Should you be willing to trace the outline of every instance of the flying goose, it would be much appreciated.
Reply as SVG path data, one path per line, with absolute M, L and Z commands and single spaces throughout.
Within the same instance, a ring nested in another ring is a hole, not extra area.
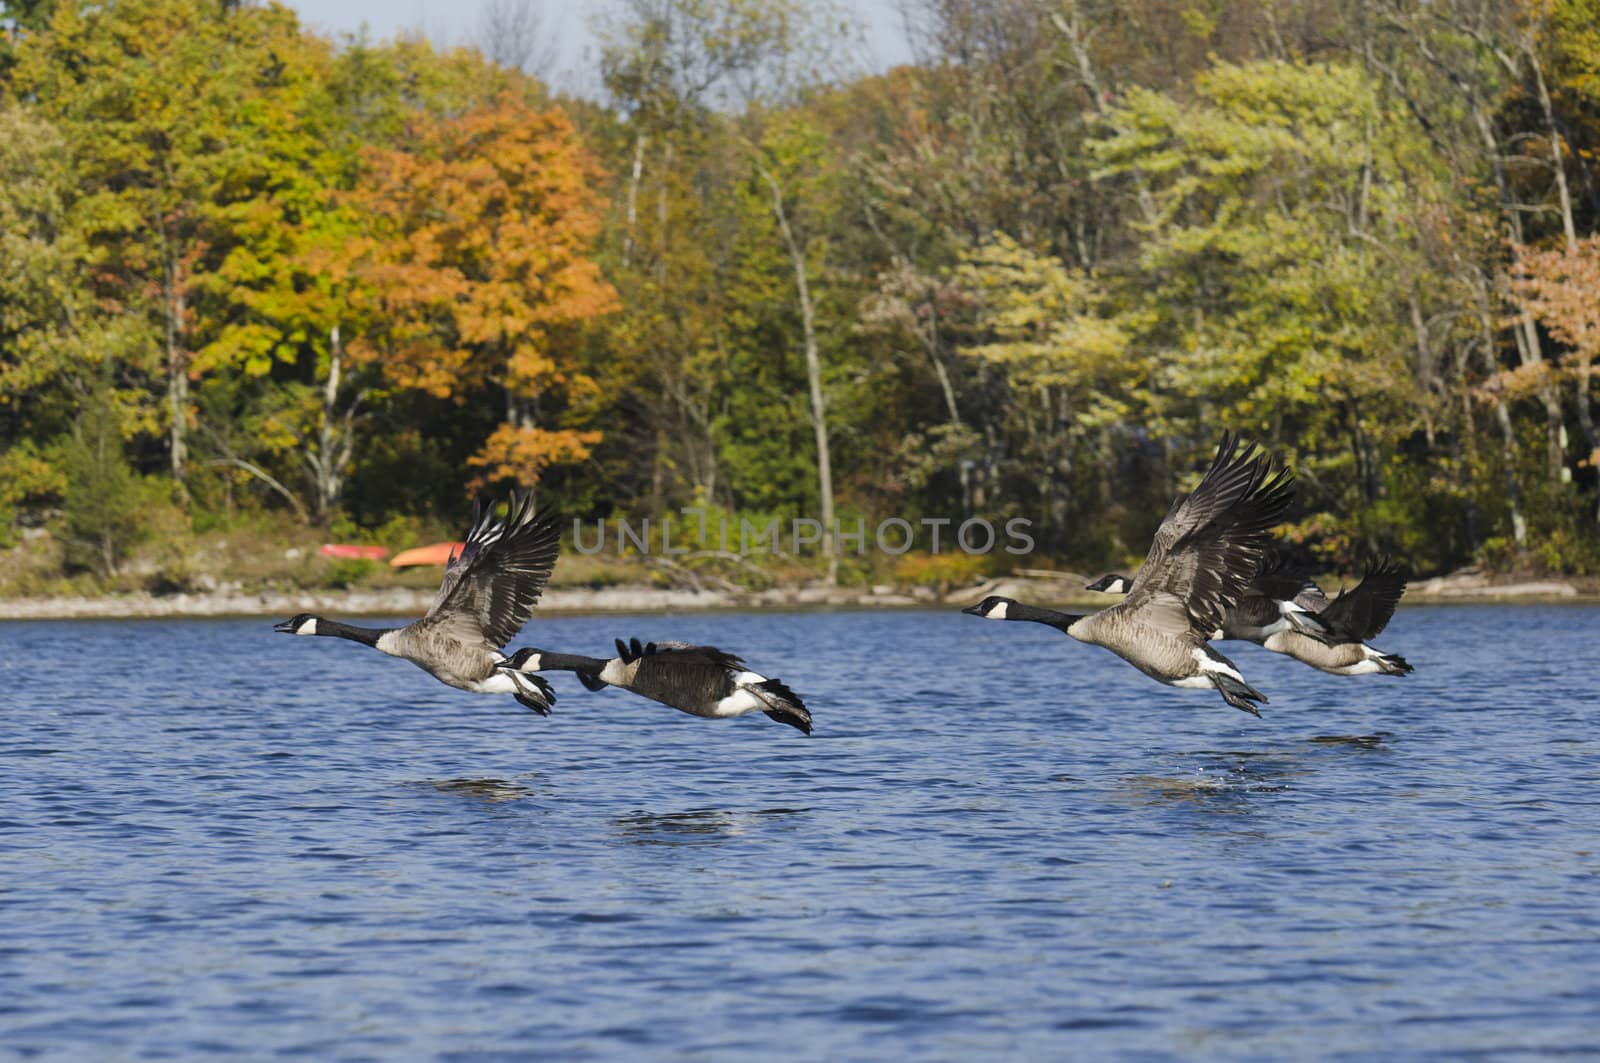
M 548 683 L 539 677 L 501 670 L 496 667 L 506 659 L 500 649 L 515 636 L 530 618 L 553 569 L 559 550 L 559 519 L 551 512 L 535 514 L 531 493 L 511 491 L 506 517 L 497 519 L 493 505 L 485 506 L 481 498 L 474 504 L 473 519 L 462 549 L 449 560 L 440 590 L 426 616 L 404 627 L 381 629 L 359 627 L 305 613 L 275 626 L 275 631 L 297 635 L 338 637 L 369 645 L 386 654 L 410 660 L 447 685 L 478 693 L 510 694 L 529 709 L 547 716 L 556 697 Z
M 618 657 L 606 659 L 556 653 L 534 648 L 519 649 L 500 667 L 503 672 L 524 676 L 543 670 L 574 671 L 588 690 L 599 690 L 610 684 L 694 715 L 714 718 L 738 716 L 758 711 L 810 734 L 812 718 L 802 699 L 783 683 L 746 669 L 741 658 L 712 647 L 675 642 L 654 642 L 642 645 L 636 637 L 628 644 L 617 638 Z
M 1385 629 L 1408 583 L 1401 568 L 1391 560 L 1381 556 L 1368 564 L 1362 580 L 1353 590 L 1344 590 L 1330 603 L 1313 614 L 1313 618 L 1324 630 L 1324 634 L 1291 629 L 1274 632 L 1261 643 L 1267 649 L 1288 655 L 1315 668 L 1337 675 L 1383 674 L 1404 676 L 1415 670 L 1402 656 L 1386 653 L 1366 643 Z
M 1314 582 L 1292 566 L 1283 551 L 1268 550 L 1240 598 L 1224 612 L 1221 626 L 1211 639 L 1235 639 L 1263 644 L 1268 637 L 1281 631 L 1296 630 L 1314 637 L 1324 637 L 1329 629 L 1317 620 L 1315 614 L 1329 603 Z M 1112 573 L 1086 585 L 1084 589 L 1111 594 L 1126 594 L 1133 583 L 1125 575 Z
M 1365 643 L 1385 629 L 1408 583 L 1402 571 L 1391 559 L 1379 558 L 1369 564 L 1360 584 L 1330 602 L 1316 584 L 1277 559 L 1262 568 L 1239 603 L 1225 613 L 1222 628 L 1213 637 L 1256 642 L 1271 651 L 1285 654 L 1330 674 L 1345 675 L 1377 674 L 1406 675 L 1415 670 L 1402 656 L 1385 653 Z M 1089 585 L 1087 589 L 1117 593 L 1127 588 L 1127 578 L 1113 573 Z
M 1259 567 L 1269 528 L 1278 521 L 1292 499 L 1292 475 L 1286 468 L 1273 472 L 1270 460 L 1251 444 L 1241 451 L 1238 436 L 1225 432 L 1213 462 L 1193 494 L 1177 499 L 1158 529 L 1138 577 L 1130 585 L 1125 600 L 1091 616 L 1061 613 L 993 595 L 962 611 L 992 620 L 1033 621 L 1057 628 L 1075 639 L 1109 649 L 1152 678 L 1174 687 L 1216 689 L 1228 704 L 1259 717 L 1258 703 L 1269 699 L 1247 683 L 1233 663 L 1207 645 L 1227 609 L 1236 602 Z

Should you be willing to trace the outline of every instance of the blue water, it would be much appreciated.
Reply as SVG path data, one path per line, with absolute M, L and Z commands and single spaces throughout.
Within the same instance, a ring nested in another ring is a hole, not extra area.
M 1163 689 L 1109 655 L 1045 629 L 936 612 L 537 619 L 518 643 L 597 654 L 618 634 L 712 642 L 789 681 L 815 710 L 813 737 L 760 717 L 708 722 L 614 691 L 593 695 L 559 675 L 557 715 L 539 719 L 507 699 L 464 694 L 354 643 L 273 635 L 270 621 L 0 623 L 0 1058 L 500 1059 L 1457 1058 L 1600 1054 L 1600 743 L 1596 737 L 1600 609 L 1576 608 L 1404 608 L 1378 643 L 1417 666 L 1412 677 L 1333 678 L 1246 645 L 1227 650 L 1272 701 L 1257 721 L 1206 693 Z

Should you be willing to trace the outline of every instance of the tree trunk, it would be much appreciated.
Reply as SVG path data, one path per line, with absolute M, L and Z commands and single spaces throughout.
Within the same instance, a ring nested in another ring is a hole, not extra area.
M 1453 433 L 1451 445 L 1457 473 L 1458 488 L 1464 501 L 1465 532 L 1469 551 L 1475 555 L 1481 545 L 1477 504 L 1472 489 L 1472 473 L 1477 464 L 1476 426 L 1472 408 L 1472 400 L 1466 389 L 1462 388 L 1457 391 L 1461 398 L 1461 430 Z
M 342 346 L 337 325 L 330 330 L 330 360 L 328 378 L 325 384 L 322 416 L 319 428 L 319 452 L 323 459 L 317 480 L 317 511 L 320 520 L 326 520 L 342 493 L 343 474 L 335 455 L 336 442 L 335 435 L 336 402 L 339 389 L 342 367 Z
M 644 155 L 647 137 L 641 130 L 636 137 L 627 195 L 626 222 L 621 264 L 625 267 L 629 265 L 635 240 L 638 192 L 641 180 Z
M 181 345 L 182 324 L 185 312 L 185 299 L 177 289 L 175 270 L 169 263 L 168 274 L 168 311 L 165 330 L 168 380 L 169 432 L 169 452 L 172 475 L 179 480 L 183 477 L 187 460 L 186 424 L 188 400 L 188 384 L 187 359 Z
M 1516 437 L 1507 406 L 1502 396 L 1498 393 L 1494 395 L 1495 418 L 1501 432 L 1506 496 L 1512 524 L 1513 538 L 1519 553 L 1524 549 L 1526 541 L 1526 523 L 1520 508 L 1520 497 L 1516 475 Z M 1481 337 L 1481 350 L 1485 371 L 1493 374 L 1497 368 L 1494 355 L 1494 330 L 1488 309 L 1488 291 L 1480 291 L 1478 308 Z
M 1422 407 L 1426 437 L 1429 451 L 1433 451 L 1435 444 L 1435 433 L 1432 400 L 1439 390 L 1434 358 L 1431 352 L 1426 324 L 1417 292 L 1413 289 L 1409 294 L 1409 307 L 1417 349 L 1416 376 L 1425 397 Z
M 815 312 L 810 292 L 804 253 L 789 222 L 781 188 L 774 174 L 758 161 L 757 168 L 771 192 L 774 215 L 794 269 L 802 319 L 804 347 L 812 417 L 817 449 L 817 468 L 824 541 L 827 558 L 827 585 L 836 587 L 838 562 L 836 543 L 833 489 L 825 403 L 815 331 Z
M 1473 101 L 1473 114 L 1491 162 L 1500 202 L 1514 246 L 1519 249 L 1525 245 L 1520 214 L 1511 199 L 1509 185 L 1503 166 L 1500 146 L 1489 119 L 1479 102 Z M 1547 462 L 1552 480 L 1559 483 L 1565 467 L 1564 447 L 1561 440 L 1561 418 L 1559 398 L 1552 385 L 1546 384 L 1540 387 L 1540 397 L 1546 412 Z M 1525 365 L 1544 361 L 1536 326 L 1527 310 L 1519 310 L 1515 333 L 1520 358 Z M 1505 302 L 1514 302 L 1506 292 Z
M 1052 13 L 1050 17 L 1053 24 L 1066 40 L 1073 53 L 1079 80 L 1089 97 L 1098 117 L 1107 121 L 1112 113 L 1109 97 L 1103 92 L 1088 49 L 1088 34 L 1081 25 L 1081 14 L 1075 0 L 1067 0 L 1065 6 L 1067 14 Z M 1154 226 L 1158 219 L 1155 202 L 1143 173 L 1136 171 L 1131 174 L 1137 201 L 1144 223 Z M 1093 264 L 1085 260 L 1084 268 L 1091 268 Z M 1125 130 L 1114 126 L 1119 133 Z
M 340 501 L 346 477 L 345 471 L 353 455 L 354 439 L 354 420 L 365 393 L 359 391 L 342 412 L 338 407 L 338 398 L 342 380 L 343 349 L 337 324 L 330 331 L 330 359 L 328 376 L 323 389 L 323 400 L 315 447 L 306 449 L 304 457 L 311 471 L 314 491 L 314 508 L 317 523 L 325 523 Z
M 938 294 L 936 286 L 929 292 L 929 324 L 924 336 L 925 347 L 931 361 L 945 401 L 949 420 L 952 425 L 958 427 L 962 424 L 951 378 L 939 353 L 938 308 Z
M 1570 194 L 1566 178 L 1561 136 L 1556 123 L 1553 107 L 1536 53 L 1531 40 L 1524 36 L 1523 49 L 1533 74 L 1538 97 L 1547 130 L 1567 251 L 1571 254 L 1577 251 L 1577 238 Z

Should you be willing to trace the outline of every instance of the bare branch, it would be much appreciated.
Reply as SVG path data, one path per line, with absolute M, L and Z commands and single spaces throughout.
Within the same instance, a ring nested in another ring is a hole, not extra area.
M 293 506 L 302 523 L 311 524 L 310 515 L 299 499 L 280 482 L 264 470 L 250 462 L 234 457 L 208 460 L 204 464 L 211 467 L 226 466 L 240 469 L 259 479 L 281 495 Z

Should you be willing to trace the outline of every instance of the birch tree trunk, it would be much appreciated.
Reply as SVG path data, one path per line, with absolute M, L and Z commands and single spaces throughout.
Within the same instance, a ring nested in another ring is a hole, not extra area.
M 330 331 L 330 359 L 328 376 L 325 382 L 315 447 L 306 449 L 304 456 L 310 470 L 315 491 L 314 504 L 316 518 L 319 523 L 326 521 L 340 501 L 346 478 L 345 472 L 353 455 L 354 441 L 354 420 L 366 392 L 358 392 L 343 410 L 339 410 L 338 401 L 342 378 L 343 351 L 339 330 L 336 324 Z
M 810 290 L 804 252 L 790 223 L 780 184 L 771 170 L 757 161 L 757 170 L 770 190 L 774 215 L 794 270 L 802 318 L 804 348 L 812 417 L 817 447 L 817 468 L 824 543 L 827 559 L 827 585 L 837 586 L 838 557 L 835 536 L 835 516 L 825 399 L 822 388 L 820 361 L 815 337 L 815 312 Z
M 182 479 L 187 461 L 187 428 L 188 385 L 187 358 L 182 346 L 182 325 L 186 310 L 184 297 L 178 286 L 176 265 L 169 260 L 167 267 L 167 278 L 165 335 L 169 423 L 169 451 L 171 472 L 176 479 Z

